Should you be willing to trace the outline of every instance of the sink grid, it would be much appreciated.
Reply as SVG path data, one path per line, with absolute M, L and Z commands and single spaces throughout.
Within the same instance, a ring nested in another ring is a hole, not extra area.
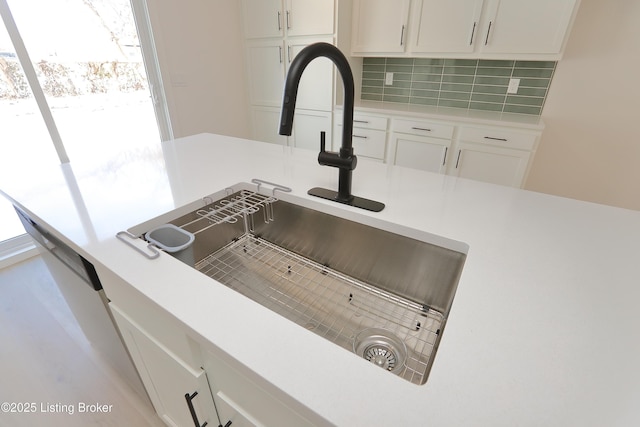
M 196 269 L 277 313 L 346 349 L 354 351 L 354 339 L 360 331 L 369 328 L 381 328 L 392 334 L 405 343 L 408 352 L 403 367 L 394 371 L 401 377 L 415 384 L 424 384 L 438 343 L 444 319 L 441 313 L 385 292 L 249 234 L 246 234 L 196 264 Z

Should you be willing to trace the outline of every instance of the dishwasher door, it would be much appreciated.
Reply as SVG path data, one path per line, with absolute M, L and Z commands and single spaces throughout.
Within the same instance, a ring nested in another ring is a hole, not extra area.
M 108 306 L 109 301 L 101 285 L 93 265 L 63 242 L 34 221 L 24 212 L 16 207 L 16 211 L 27 233 L 32 236 L 41 255 L 67 304 L 87 339 L 95 350 L 100 354 L 139 395 L 148 400 L 148 397 L 137 372 L 121 338 L 119 331 Z

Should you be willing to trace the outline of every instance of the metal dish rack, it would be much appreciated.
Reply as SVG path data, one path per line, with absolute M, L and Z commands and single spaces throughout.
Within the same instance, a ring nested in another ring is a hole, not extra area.
M 415 384 L 423 384 L 444 322 L 444 317 L 438 312 L 387 293 L 249 234 L 245 235 L 197 263 L 196 269 L 290 320 L 351 351 L 355 337 L 361 331 L 368 328 L 382 328 L 403 341 L 408 351 L 403 368 L 397 371 L 398 375 Z

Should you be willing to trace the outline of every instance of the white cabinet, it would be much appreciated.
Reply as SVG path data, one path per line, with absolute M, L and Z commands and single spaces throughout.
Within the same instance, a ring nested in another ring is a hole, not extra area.
M 267 390 L 249 377 L 248 373 L 241 372 L 239 366 L 233 366 L 217 354 L 207 351 L 203 354 L 204 362 L 204 368 L 208 372 L 210 384 L 220 419 L 223 424 L 229 419 L 233 426 L 249 427 L 260 426 L 298 427 L 313 426 L 311 422 L 294 410 L 275 395 L 276 390 Z
M 334 33 L 335 25 L 335 18 L 334 14 L 335 4 L 334 0 L 286 0 L 285 21 L 285 27 L 289 36 L 329 35 Z M 257 2 L 262 0 L 253 0 Z
M 454 166 L 451 174 L 461 177 L 497 184 L 518 187 L 523 185 L 526 171 L 530 156 L 529 152 L 475 144 L 464 142 L 460 142 L 457 146 L 457 152 Z
M 354 127 L 353 131 L 354 153 L 358 156 L 368 157 L 405 167 L 515 187 L 523 186 L 542 131 L 534 129 L 525 129 L 512 126 L 500 126 L 462 123 L 437 119 L 365 113 L 355 110 L 354 115 Z M 334 152 L 341 138 L 342 124 L 342 116 L 341 112 L 335 116 Z M 391 120 L 388 135 L 386 131 L 388 120 Z M 360 140 L 357 135 L 365 137 Z
M 480 20 L 484 0 L 461 0 L 445 2 L 438 0 L 419 0 L 415 5 L 412 24 L 411 51 L 415 53 L 470 53 L 474 51 L 477 39 L 481 37 Z
M 276 37 L 284 35 L 282 0 L 243 0 L 242 4 L 243 6 L 244 32 L 246 38 L 255 38 Z
M 245 45 L 248 82 L 253 134 L 253 139 L 274 143 L 295 146 L 310 146 L 308 134 L 321 128 L 326 131 L 328 144 L 331 144 L 331 113 L 334 102 L 334 65 L 328 58 L 315 58 L 305 69 L 299 85 L 294 123 L 294 131 L 300 135 L 300 139 L 281 137 L 278 133 L 279 110 L 281 107 L 284 84 L 290 63 L 303 48 L 313 43 L 320 42 L 335 44 L 335 0 L 285 0 L 279 1 L 243 0 L 243 11 L 246 41 Z M 318 135 L 313 141 L 320 140 Z M 279 109 L 276 115 L 275 108 Z
M 319 151 L 320 147 L 320 133 L 324 130 L 328 147 L 331 143 L 331 133 L 332 123 L 331 112 L 299 109 L 295 110 L 293 131 L 290 137 L 279 135 L 279 124 L 281 112 L 280 107 L 268 107 L 254 106 L 252 109 L 252 118 L 254 126 L 254 139 L 261 141 L 286 146 L 291 146 L 301 148 L 311 149 Z
M 520 132 L 508 129 L 489 127 L 461 127 L 451 161 L 449 166 L 448 173 L 453 175 L 491 183 L 516 187 L 522 187 L 529 169 L 530 161 L 538 140 L 539 132 Z
M 352 144 L 356 157 L 365 157 L 382 161 L 386 160 L 385 159 L 388 118 L 379 116 L 354 112 L 352 139 Z M 342 143 L 343 135 L 343 116 L 342 112 L 337 112 L 335 116 L 334 139 L 333 151 L 338 152 Z
M 432 0 L 414 0 L 411 4 L 410 22 L 406 28 L 405 3 L 379 0 L 374 2 L 364 0 L 354 2 L 354 35 L 352 50 L 353 55 L 373 55 L 475 58 L 556 60 L 561 58 L 568 34 L 580 0 L 456 0 L 452 1 Z M 398 46 L 398 36 L 395 29 L 399 24 L 402 29 L 403 37 L 408 37 L 407 48 Z
M 246 44 L 246 55 L 248 71 L 249 93 L 252 105 L 273 106 L 279 106 L 282 101 L 282 92 L 284 84 L 286 70 L 285 63 L 285 46 L 281 39 L 254 40 Z
M 392 123 L 392 132 L 390 136 L 390 148 L 389 161 L 396 165 L 440 173 L 445 172 L 452 141 L 454 126 L 449 124 L 430 121 L 398 119 L 393 118 Z
M 405 52 L 409 12 L 410 0 L 353 0 L 352 48 L 352 54 L 356 55 L 369 54 L 400 53 Z
M 480 40 L 482 52 L 486 54 L 515 54 L 519 53 L 538 54 L 558 54 L 562 51 L 574 11 L 578 4 L 578 0 L 493 0 L 487 14 L 488 23 L 486 32 L 483 36 L 485 40 Z
M 334 32 L 334 0 L 243 0 L 243 14 L 245 34 L 245 38 L 262 38 L 283 36 L 286 34 L 291 36 L 331 34 Z
M 217 419 L 214 404 L 205 371 L 201 369 L 195 370 L 188 365 L 145 331 L 112 303 L 110 306 L 123 338 L 153 404 L 157 412 L 164 422 L 171 426 L 193 426 L 195 422 L 192 412 L 200 424 L 216 425 Z
M 251 106 L 251 112 L 253 128 L 253 138 L 260 141 L 286 146 L 288 141 L 288 136 L 279 135 L 279 124 L 281 112 L 279 108 L 275 107 Z

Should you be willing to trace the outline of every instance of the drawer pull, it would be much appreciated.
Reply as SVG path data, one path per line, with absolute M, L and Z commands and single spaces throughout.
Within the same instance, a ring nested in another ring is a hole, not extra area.
M 486 139 L 498 141 L 506 142 L 509 140 L 505 138 L 501 138 L 485 136 L 484 138 Z
M 201 425 L 198 420 L 192 400 L 199 394 L 195 390 L 193 394 L 187 393 L 185 395 L 186 402 L 188 406 L 189 411 L 192 417 L 193 422 L 195 427 L 205 427 L 209 424 L 206 422 Z
M 366 139 L 368 139 L 368 136 L 358 135 L 356 134 L 351 135 L 355 138 Z
M 416 130 L 430 132 L 432 131 L 432 129 L 426 128 L 417 127 L 413 127 L 410 129 Z
M 353 122 L 356 123 L 369 124 L 369 121 L 363 120 L 358 120 L 354 119 Z
M 443 167 L 446 163 L 447 154 L 448 150 L 448 147 L 445 147 L 444 155 L 443 160 L 442 166 L 443 164 Z
M 458 153 L 456 162 L 455 169 L 458 169 L 460 157 L 461 155 L 461 150 L 459 150 Z

